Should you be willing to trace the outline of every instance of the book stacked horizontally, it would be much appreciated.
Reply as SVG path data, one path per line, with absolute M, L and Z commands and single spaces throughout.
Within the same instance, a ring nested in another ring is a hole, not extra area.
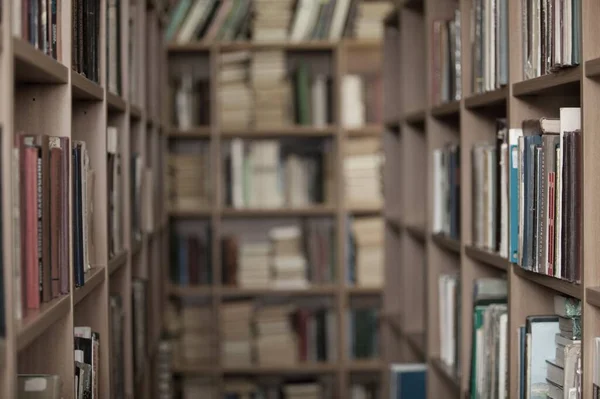
M 183 363 L 202 364 L 211 365 L 215 360 L 215 355 L 212 348 L 214 347 L 213 322 L 212 312 L 210 308 L 205 306 L 198 306 L 194 304 L 184 304 L 181 309 L 181 330 L 179 340 L 179 358 Z
M 352 207 L 370 206 L 375 207 L 381 207 L 383 202 L 381 170 L 382 156 L 380 152 L 380 140 L 376 138 L 355 138 L 348 141 L 345 148 L 344 164 L 345 190 L 345 197 L 347 206 Z
M 272 229 L 269 233 L 272 247 L 272 271 L 274 287 L 277 289 L 292 289 L 305 288 L 308 286 L 307 275 L 307 263 L 302 251 L 302 232 L 299 226 L 285 226 Z
M 254 7 L 253 40 L 258 41 L 283 41 L 287 39 L 288 33 L 288 28 L 291 22 L 293 14 L 293 0 L 254 0 Z
M 290 399 L 324 399 L 322 386 L 317 383 L 302 383 L 300 384 L 286 384 L 283 390 L 285 394 L 285 398 Z
M 207 146 L 203 146 L 199 151 L 192 154 L 172 153 L 169 156 L 170 186 L 168 194 L 172 209 L 183 210 L 193 210 L 202 209 L 208 207 L 210 203 L 210 185 L 209 187 L 210 157 Z
M 552 399 L 561 399 L 565 397 L 576 397 L 578 387 L 581 383 L 581 341 L 582 337 L 581 320 L 581 303 L 578 299 L 557 295 L 554 298 L 554 310 L 558 318 L 559 333 L 555 335 L 556 352 L 554 360 L 547 360 L 547 371 L 546 378 L 548 385 L 548 397 Z
M 253 97 L 248 78 L 251 55 L 249 51 L 237 51 L 239 52 L 222 53 L 219 59 L 219 88 L 218 95 L 220 107 L 219 108 L 221 129 L 227 130 L 246 129 L 250 127 L 253 122 L 254 116 L 254 110 Z
M 220 333 L 223 341 L 222 343 L 221 364 L 226 367 L 234 366 L 248 366 L 252 364 L 252 340 L 251 323 L 253 311 L 253 305 L 251 301 L 236 301 L 222 304 L 220 313 L 221 317 L 221 326 Z
M 279 128 L 283 126 L 287 126 L 292 123 L 291 112 L 291 87 L 286 75 L 286 57 L 284 52 L 280 50 L 256 51 L 252 55 L 251 78 L 254 95 L 255 117 L 255 127 L 259 129 L 264 128 Z
M 272 306 L 266 306 L 258 309 L 255 315 L 255 325 L 257 334 L 256 341 L 257 363 L 261 365 L 295 365 L 298 361 L 298 346 L 295 334 L 291 325 L 291 313 L 295 310 L 287 305 L 274 305 Z
M 270 264 L 270 244 L 266 241 L 262 242 L 242 242 L 238 249 L 238 261 L 239 269 L 237 274 L 238 284 L 240 287 L 253 288 L 264 288 L 268 287 L 271 281 Z
M 359 9 L 358 16 L 355 23 L 355 37 L 362 39 L 381 39 L 383 36 L 383 21 L 385 17 L 390 11 L 392 7 L 391 3 L 387 1 L 364 1 L 359 3 Z
M 383 286 L 384 274 L 384 230 L 383 219 L 379 217 L 363 218 L 355 219 L 352 224 L 353 235 L 356 246 L 356 284 L 360 286 L 379 287 Z

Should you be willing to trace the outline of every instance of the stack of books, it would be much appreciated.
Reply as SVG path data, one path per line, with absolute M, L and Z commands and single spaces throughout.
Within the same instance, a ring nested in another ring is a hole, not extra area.
M 279 128 L 292 124 L 291 117 L 291 89 L 290 84 L 287 78 L 285 52 L 280 50 L 256 51 L 252 54 L 251 79 L 254 96 L 255 118 L 254 122 L 257 129 L 272 128 Z
M 474 29 L 471 35 L 471 55 L 473 68 L 471 85 L 473 93 L 480 93 L 500 88 L 508 83 L 508 0 L 474 0 L 472 4 L 471 25 Z
M 293 15 L 293 0 L 254 0 L 254 7 L 253 36 L 254 41 L 283 41 L 287 39 L 288 33 L 288 28 L 291 22 Z
M 519 155 L 510 157 L 510 193 L 519 192 L 518 196 L 510 196 L 510 211 L 511 225 L 520 227 L 510 231 L 510 247 L 511 261 L 528 270 L 575 282 L 580 281 L 582 238 L 581 230 L 582 188 L 582 156 L 581 109 L 577 107 L 560 108 L 560 118 L 544 118 L 523 121 L 522 129 L 509 129 L 509 151 Z
M 459 145 L 449 144 L 443 148 L 433 150 L 433 196 L 434 200 L 433 209 L 433 233 L 436 234 L 442 233 L 454 239 L 459 239 L 460 235 L 460 149 Z
M 345 199 L 347 207 L 381 207 L 383 203 L 382 180 L 381 169 L 382 163 L 381 144 L 379 139 L 375 138 L 355 138 L 347 140 L 345 148 L 343 165 L 345 186 Z
M 437 105 L 442 103 L 460 100 L 462 95 L 461 50 L 461 24 L 460 9 L 455 9 L 454 19 L 448 20 L 433 20 L 432 43 L 432 56 L 431 96 L 433 103 Z
M 257 396 L 258 392 L 258 388 L 256 384 L 250 380 L 246 379 L 229 379 L 225 381 L 224 388 L 224 392 L 225 398 L 252 398 Z
M 314 383 L 299 383 L 297 384 L 285 384 L 283 388 L 285 398 L 290 399 L 324 399 L 323 390 L 320 384 Z
M 169 189 L 168 196 L 171 207 L 174 209 L 183 211 L 190 210 L 206 209 L 211 204 L 210 167 L 210 155 L 208 146 L 201 146 L 197 152 L 191 153 L 169 153 Z
M 494 144 L 487 143 L 475 144 L 472 149 L 472 196 L 473 210 L 472 231 L 473 245 L 497 253 L 506 258 L 508 257 L 508 218 L 509 206 L 508 175 L 509 171 L 508 132 L 505 119 L 498 119 L 497 124 L 497 138 Z
M 383 30 L 384 26 L 383 21 L 392 8 L 392 4 L 387 1 L 361 1 L 359 4 L 358 15 L 355 22 L 354 31 L 352 36 L 362 39 L 372 39 L 379 40 L 383 38 Z
M 379 356 L 379 335 L 378 318 L 379 320 L 378 310 L 374 308 L 362 308 L 349 309 L 347 317 L 348 322 L 349 346 L 349 358 L 354 359 L 371 359 Z
M 250 301 L 239 301 L 237 302 L 228 302 L 221 304 L 220 314 L 221 320 L 220 334 L 222 342 L 221 364 L 226 367 L 237 366 L 242 367 L 251 365 L 253 363 L 252 348 L 252 338 L 251 323 L 253 311 L 253 303 Z
M 558 319 L 559 333 L 555 335 L 556 354 L 554 360 L 547 360 L 547 370 L 546 379 L 548 383 L 548 396 L 552 398 L 576 397 L 581 384 L 581 344 L 582 336 L 581 313 L 581 303 L 578 299 L 557 295 L 554 297 L 554 309 Z
M 254 116 L 254 110 L 253 93 L 249 84 L 249 72 L 251 56 L 250 52 L 244 51 L 224 53 L 219 56 L 219 86 L 218 97 L 219 101 L 220 125 L 223 130 L 247 129 L 253 124 Z
M 204 365 L 210 365 L 215 363 L 215 354 L 213 350 L 215 345 L 214 340 L 213 327 L 213 315 L 211 309 L 205 306 L 199 306 L 193 303 L 183 303 L 181 309 L 181 329 L 179 338 L 178 357 L 183 363 L 188 363 Z
M 275 365 L 279 366 L 292 365 L 298 363 L 298 345 L 296 337 L 291 324 L 291 315 L 294 309 L 287 305 L 272 305 L 259 308 L 256 312 L 255 319 L 257 362 L 260 365 Z
M 582 6 L 581 1 L 571 1 L 555 6 L 551 3 L 547 3 L 540 0 L 528 0 L 523 3 L 521 14 L 521 20 L 523 44 L 523 71 L 525 79 L 530 79 L 576 65 L 581 62 L 581 29 Z M 541 6 L 543 11 L 539 12 Z M 550 12 L 545 10 L 550 8 Z
M 272 229 L 269 233 L 272 248 L 271 252 L 272 256 L 272 264 L 273 286 L 277 289 L 290 289 L 307 288 L 308 284 L 307 277 L 307 262 L 302 250 L 302 232 L 299 226 L 283 226 Z
M 239 263 L 239 269 L 237 273 L 237 282 L 240 287 L 249 288 L 266 288 L 270 285 L 271 277 L 270 263 L 271 257 L 271 247 L 268 241 L 263 242 L 242 242 L 238 250 L 238 254 L 237 258 Z
M 382 287 L 384 279 L 384 223 L 382 218 L 377 217 L 365 218 L 354 219 L 352 223 L 352 234 L 355 245 L 354 257 L 356 262 L 353 282 L 362 287 Z

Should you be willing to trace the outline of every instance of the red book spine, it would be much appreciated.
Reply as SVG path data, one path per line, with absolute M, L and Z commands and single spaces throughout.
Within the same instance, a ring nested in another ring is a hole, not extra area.
M 40 294 L 39 290 L 40 286 L 39 276 L 38 253 L 38 230 L 37 226 L 38 222 L 37 185 L 37 164 L 38 152 L 37 148 L 29 147 L 25 149 L 26 159 L 25 169 L 26 179 L 26 208 L 25 212 L 26 216 L 26 240 L 25 244 L 26 252 L 26 305 L 28 309 L 39 309 L 40 305 Z

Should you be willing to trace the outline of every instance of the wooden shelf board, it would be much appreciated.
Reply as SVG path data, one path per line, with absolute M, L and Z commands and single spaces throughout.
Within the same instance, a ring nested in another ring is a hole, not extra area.
M 585 62 L 585 73 L 586 77 L 596 77 L 600 76 L 600 58 L 594 58 L 596 59 L 589 60 Z
M 507 259 L 501 256 L 497 253 L 483 249 L 477 247 L 472 245 L 466 245 L 465 248 L 465 252 L 468 257 L 474 260 L 478 261 L 483 264 L 494 267 L 501 270 L 506 271 L 509 263 Z
M 90 80 L 79 73 L 72 71 L 71 76 L 72 94 L 74 99 L 79 100 L 98 101 L 102 101 L 104 98 L 104 89 L 97 83 Z
M 184 286 L 176 284 L 170 283 L 168 286 L 168 293 L 172 296 L 184 297 L 189 296 L 208 296 L 212 295 L 214 291 L 213 286 L 209 285 L 190 285 Z
M 264 365 L 256 365 L 245 367 L 224 367 L 222 371 L 226 374 L 269 375 L 291 375 L 314 374 L 332 373 L 338 370 L 337 364 L 327 363 L 316 363 L 300 363 L 293 365 L 274 365 L 270 366 Z
M 73 300 L 75 305 L 81 301 L 91 293 L 97 287 L 105 280 L 105 272 L 104 267 L 94 267 L 85 274 L 85 284 L 81 287 L 75 288 L 74 292 L 74 296 Z
M 126 110 L 126 104 L 125 100 L 121 97 L 109 91 L 106 92 L 108 110 L 114 112 L 125 112 Z
M 168 128 L 168 136 L 171 138 L 186 139 L 209 139 L 211 135 L 211 126 L 199 126 L 192 128 L 183 130 L 173 127 Z
M 407 232 L 414 238 L 419 241 L 421 242 L 425 242 L 426 233 L 425 231 L 425 227 L 424 225 L 412 224 L 407 224 L 406 227 Z
M 167 50 L 172 53 L 191 52 L 207 52 L 214 48 L 224 52 L 246 50 L 256 50 L 279 49 L 290 51 L 331 51 L 337 46 L 337 42 L 327 41 L 305 41 L 301 42 L 279 41 L 266 41 L 262 42 L 245 40 L 247 41 L 236 41 L 215 43 L 193 42 L 183 44 L 171 43 L 167 45 Z
M 142 245 L 142 240 L 141 238 L 136 240 L 134 239 L 131 244 L 131 253 L 132 257 L 136 257 L 137 256 L 141 253 Z
M 419 110 L 411 111 L 404 114 L 404 120 L 407 124 L 416 125 L 421 125 L 425 123 L 426 113 L 425 109 L 421 109 Z
M 239 297 L 262 296 L 269 296 L 273 297 L 288 296 L 300 297 L 309 296 L 326 296 L 337 294 L 337 286 L 332 284 L 330 285 L 314 285 L 304 289 L 291 289 L 249 288 L 239 287 L 223 286 L 221 289 L 221 293 L 223 297 Z
M 336 133 L 337 127 L 332 125 L 320 128 L 311 126 L 290 126 L 284 126 L 279 128 L 259 129 L 246 129 L 224 130 L 220 133 L 223 138 L 277 138 L 286 136 L 297 137 L 295 136 L 308 137 L 326 137 L 334 135 Z
M 52 301 L 42 304 L 39 310 L 24 310 L 23 319 L 17 323 L 17 346 L 18 350 L 22 350 L 39 337 L 51 326 L 56 322 L 70 313 L 70 293 L 54 299 Z
M 513 264 L 513 269 L 516 275 L 540 285 L 561 293 L 580 299 L 582 298 L 582 285 L 573 283 L 553 277 L 529 271 L 524 269 L 517 264 Z
M 388 216 L 385 216 L 386 223 L 392 228 L 392 230 L 398 233 L 402 230 L 402 223 L 399 217 L 387 215 Z
M 506 104 L 508 96 L 508 87 L 505 86 L 491 91 L 480 93 L 476 93 L 465 98 L 465 107 L 468 109 L 475 109 L 486 108 L 499 105 L 503 103 Z
M 460 113 L 460 101 L 454 100 L 432 107 L 431 111 L 431 115 L 439 119 L 446 118 L 452 118 L 459 117 Z
M 68 83 L 69 68 L 51 57 L 45 54 L 26 41 L 17 37 L 13 37 L 14 58 L 15 62 L 14 66 L 15 80 L 20 83 L 44 83 L 63 84 Z
M 401 315 L 399 314 L 389 314 L 391 315 L 384 316 L 383 320 L 387 322 L 389 325 L 391 330 L 394 334 L 396 336 L 400 338 L 404 337 L 404 333 L 401 322 Z
M 372 39 L 348 38 L 341 41 L 342 45 L 349 51 L 367 50 L 374 49 L 378 49 L 382 48 L 383 42 L 382 40 Z
M 140 120 L 142 116 L 142 111 L 140 107 L 136 105 L 130 104 L 130 115 L 132 119 L 136 120 Z
M 549 92 L 555 92 L 561 95 L 565 95 L 565 90 L 570 87 L 578 89 L 582 71 L 581 66 L 574 66 L 576 67 L 567 68 L 554 73 L 552 73 L 535 78 L 519 82 L 513 84 L 513 95 L 518 97 L 521 96 L 545 94 Z
M 242 209 L 224 208 L 221 213 L 223 217 L 246 217 L 250 218 L 271 217 L 290 217 L 313 216 L 330 216 L 335 213 L 335 209 L 331 207 L 319 206 L 314 206 L 312 207 L 301 208 L 265 209 Z
M 395 119 L 385 120 L 384 125 L 385 129 L 391 131 L 395 133 L 399 133 L 401 124 L 400 120 Z
M 111 275 L 118 270 L 127 263 L 128 255 L 128 251 L 126 250 L 122 250 L 121 252 L 113 256 L 108 262 L 108 269 L 109 275 Z
M 211 209 L 207 208 L 203 209 L 204 208 L 193 209 L 173 208 L 173 207 L 169 209 L 169 214 L 171 217 L 184 218 L 206 218 L 210 217 L 212 213 Z
M 600 308 L 600 287 L 594 287 L 592 288 L 587 288 L 586 291 L 586 302 L 591 305 L 596 306 L 594 307 Z
M 350 287 L 345 287 L 346 292 L 350 295 L 356 296 L 360 295 L 365 296 L 369 296 L 380 295 L 384 292 L 382 287 L 366 287 L 356 286 L 352 286 Z
M 383 362 L 378 359 L 373 359 L 357 360 L 353 359 L 348 361 L 347 370 L 350 372 L 377 372 L 382 370 L 385 366 Z
M 380 214 L 383 210 L 381 206 L 379 205 L 359 205 L 355 206 L 350 206 L 346 208 L 346 212 L 356 215 L 361 215 Z
M 437 358 L 431 358 L 430 362 L 435 370 L 436 369 L 438 372 L 455 390 L 460 391 L 460 379 L 453 370 L 444 363 L 441 359 Z
M 380 137 L 384 130 L 384 128 L 382 125 L 374 124 L 369 124 L 362 127 L 345 129 L 348 136 L 354 137 L 369 136 L 373 136 Z M 394 130 L 398 130 L 399 128 L 398 124 Z
M 405 337 L 409 345 L 422 361 L 425 361 L 426 357 L 426 334 L 423 332 L 410 332 L 405 334 Z
M 446 250 L 460 255 L 460 249 L 461 245 L 460 241 L 449 237 L 442 233 L 432 234 L 432 239 L 436 244 L 442 248 L 446 249 Z

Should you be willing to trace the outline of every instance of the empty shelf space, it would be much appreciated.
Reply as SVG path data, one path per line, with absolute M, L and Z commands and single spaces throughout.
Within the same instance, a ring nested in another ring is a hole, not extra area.
M 119 253 L 114 255 L 113 256 L 108 262 L 108 266 L 109 276 L 118 270 L 127 263 L 128 254 L 128 250 L 124 250 Z

